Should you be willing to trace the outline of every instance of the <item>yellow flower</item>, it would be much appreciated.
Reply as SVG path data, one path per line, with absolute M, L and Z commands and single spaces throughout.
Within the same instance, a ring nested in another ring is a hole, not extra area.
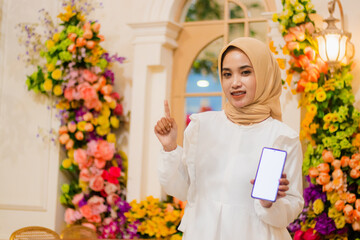
M 297 24 L 303 22 L 304 22 L 306 15 L 304 12 L 301 12 L 297 14 L 292 17 L 295 24 Z
M 315 134 L 317 129 L 319 126 L 319 124 L 310 124 L 310 129 L 309 130 L 310 134 Z
M 326 114 L 323 118 L 324 122 L 330 122 L 332 120 L 333 116 L 333 114 L 331 113 Z
M 101 126 L 109 126 L 109 120 L 107 116 L 101 115 L 98 117 L 98 124 Z
M 315 94 L 316 99 L 318 102 L 322 102 L 326 100 L 326 95 L 325 91 L 321 88 L 319 88 L 316 92 L 316 96 Z
M 278 18 L 277 12 L 276 14 L 275 12 L 272 16 L 272 20 L 273 22 L 277 22 Z
M 62 166 L 66 169 L 68 169 L 72 164 L 72 160 L 68 158 L 66 159 L 64 159 L 62 163 Z
M 280 69 L 284 70 L 286 66 L 286 62 L 285 59 L 279 58 L 276 59 L 280 68 Z
M 340 216 L 340 217 L 334 219 L 335 223 L 337 229 L 341 229 L 345 226 L 346 220 L 345 222 L 345 218 L 344 216 Z
M 54 42 L 58 42 L 60 38 L 60 33 L 55 33 L 53 36 L 53 40 Z
M 58 80 L 62 77 L 62 73 L 60 69 L 56 69 L 52 72 L 51 76 L 53 79 Z
M 82 122 L 78 122 L 77 125 L 77 129 L 80 131 L 85 131 L 85 126 L 87 122 L 85 121 L 80 121 Z
M 329 132 L 332 133 L 338 130 L 338 126 L 331 124 L 329 127 Z
M 55 43 L 53 42 L 55 41 L 49 40 L 46 41 L 46 46 L 49 51 L 52 47 L 54 47 Z
M 114 133 L 109 133 L 107 136 L 107 141 L 111 143 L 115 143 L 116 141 L 116 137 Z
M 118 128 L 119 126 L 119 119 L 117 117 L 113 116 L 110 118 L 110 120 L 111 126 L 115 128 Z
M 60 13 L 57 17 L 61 19 L 61 20 L 66 22 L 69 21 L 70 18 L 76 14 L 75 10 L 74 12 L 70 5 L 67 6 L 63 9 L 67 12 L 63 13 Z
M 304 10 L 304 6 L 301 4 L 297 4 L 295 7 L 296 12 L 302 12 Z
M 86 182 L 79 180 L 79 186 L 82 190 L 84 193 L 86 191 L 88 186 L 87 182 Z
M 74 156 L 74 149 L 72 149 L 68 151 L 67 154 L 67 155 L 69 158 L 73 158 Z
M 104 104 L 102 110 L 101 111 L 101 115 L 102 115 L 108 118 L 109 117 L 111 113 L 109 108 L 110 107 Z
M 335 219 L 341 216 L 342 216 L 342 212 L 339 212 L 336 208 L 332 207 L 330 207 L 328 212 L 328 216 L 333 219 Z
M 312 83 L 311 86 L 311 90 L 314 91 L 318 89 L 318 83 Z
M 314 8 L 314 5 L 310 2 L 309 1 L 306 5 L 306 10 L 308 10 L 308 11 Z
M 60 85 L 56 85 L 55 87 L 54 85 L 53 92 L 56 96 L 59 96 L 63 93 L 62 88 Z
M 110 128 L 109 127 L 105 127 L 100 126 L 96 127 L 96 131 L 98 135 L 103 136 L 109 133 L 110 132 Z
M 307 110 L 310 114 L 315 116 L 317 112 L 317 106 L 315 104 L 311 104 L 307 106 Z
M 98 119 L 96 118 L 94 118 L 89 121 L 95 126 L 99 124 L 98 121 Z
M 109 103 L 109 107 L 112 109 L 115 109 L 116 107 L 116 101 L 112 101 Z
M 82 22 L 86 21 L 85 20 L 85 16 L 84 15 L 79 13 L 77 16 L 77 19 Z
M 60 101 L 56 106 L 56 108 L 62 110 L 71 108 L 70 107 L 70 105 L 68 101 Z
M 329 129 L 330 123 L 329 122 L 325 122 L 325 124 L 323 126 L 323 130 L 325 130 Z
M 52 85 L 53 87 L 52 82 L 50 79 L 46 79 L 44 83 L 44 87 L 45 91 L 50 92 L 52 89 Z
M 270 41 L 269 46 L 269 47 L 272 53 L 273 52 L 275 55 L 279 53 L 276 51 L 276 47 L 274 45 L 274 41 Z
M 314 209 L 315 214 L 317 214 L 317 215 L 321 213 L 322 211 L 323 213 L 324 208 L 324 204 L 320 198 L 316 200 L 315 199 L 313 207 Z
M 49 72 L 50 72 L 54 71 L 55 67 L 52 63 L 48 63 L 50 64 L 46 64 L 47 70 Z

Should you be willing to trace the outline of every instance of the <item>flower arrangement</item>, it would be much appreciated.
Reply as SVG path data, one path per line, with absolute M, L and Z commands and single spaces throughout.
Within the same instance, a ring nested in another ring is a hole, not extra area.
M 126 212 L 125 215 L 132 224 L 137 226 L 138 232 L 142 238 L 164 238 L 172 240 L 181 240 L 181 233 L 177 231 L 177 227 L 183 214 L 184 207 L 184 203 L 180 201 L 176 201 L 162 202 L 157 199 L 150 196 L 144 200 L 137 203 L 135 200 L 130 203 L 131 208 L 130 211 Z
M 301 124 L 300 138 L 307 144 L 307 149 L 304 155 L 303 172 L 308 182 L 308 187 L 304 189 L 305 208 L 298 218 L 287 228 L 293 233 L 296 240 L 319 239 L 360 239 L 360 156 L 359 152 L 360 140 L 359 118 L 360 114 L 353 106 L 354 100 L 351 83 L 352 79 L 351 69 L 352 64 L 343 62 L 340 68 L 329 74 L 327 64 L 319 57 L 316 42 L 311 35 L 315 30 L 314 24 L 311 19 L 311 14 L 315 13 L 311 0 L 283 0 L 283 12 L 279 15 L 274 15 L 274 21 L 279 21 L 284 39 L 286 43 L 282 50 L 290 56 L 289 66 L 286 82 L 295 88 L 295 92 L 301 94 L 301 99 L 299 105 L 305 108 L 306 112 Z M 293 77 L 294 73 L 300 79 L 295 82 Z
M 124 127 L 127 119 L 124 113 L 120 95 L 114 91 L 114 74 L 110 69 L 113 62 L 123 63 L 124 58 L 110 55 L 99 45 L 105 39 L 100 33 L 101 24 L 95 21 L 87 21 L 85 16 L 93 7 L 89 1 L 71 1 L 67 0 L 63 3 L 64 11 L 57 16 L 61 22 L 58 29 L 51 19 L 50 15 L 43 10 L 44 16 L 43 24 L 46 30 L 41 36 L 33 25 L 20 24 L 27 36 L 22 42 L 27 49 L 26 62 L 30 65 L 37 65 L 37 71 L 27 77 L 26 83 L 29 90 L 56 98 L 61 123 L 58 140 L 66 152 L 66 156 L 61 165 L 62 170 L 72 177 L 70 184 L 63 184 L 60 202 L 67 207 L 65 214 L 65 220 L 67 224 L 81 224 L 96 230 L 100 238 L 132 238 L 137 236 L 137 227 L 126 220 L 125 213 L 130 210 L 130 205 L 125 201 L 126 183 L 127 158 L 124 152 L 117 150 L 115 132 Z

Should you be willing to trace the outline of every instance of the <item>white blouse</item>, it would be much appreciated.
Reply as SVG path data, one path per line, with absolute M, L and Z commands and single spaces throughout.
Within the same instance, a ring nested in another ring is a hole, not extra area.
M 270 118 L 260 123 L 246 126 L 234 124 L 228 119 L 223 111 L 217 112 L 208 112 L 192 115 L 190 125 L 185 129 L 183 148 L 179 146 L 173 151 L 169 152 L 162 151 L 158 169 L 160 182 L 167 194 L 188 201 L 179 229 L 184 233 L 183 240 L 233 240 L 237 239 L 252 240 L 278 240 L 291 239 L 286 226 L 296 218 L 303 208 L 302 185 L 302 154 L 301 145 L 296 132 L 280 121 Z M 278 199 L 269 209 L 261 206 L 260 201 L 251 197 L 252 186 L 249 180 L 254 179 L 261 153 L 263 147 L 272 147 L 287 151 L 287 157 L 284 170 L 290 182 L 286 197 Z

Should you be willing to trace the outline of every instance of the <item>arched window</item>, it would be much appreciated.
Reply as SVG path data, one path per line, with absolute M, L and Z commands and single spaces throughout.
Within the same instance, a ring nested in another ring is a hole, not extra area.
M 263 12 L 274 11 L 275 3 L 271 0 L 189 0 L 185 4 L 180 19 L 183 28 L 180 33 L 178 39 L 178 47 L 174 53 L 171 102 L 172 108 L 172 114 L 178 124 L 179 133 L 182 133 L 189 121 L 188 116 L 194 113 L 210 110 L 221 110 L 225 99 L 222 93 L 221 85 L 218 77 L 217 66 L 217 56 L 224 45 L 237 37 L 246 36 L 254 37 L 264 42 L 267 41 L 268 26 L 265 17 L 261 16 Z M 178 144 L 182 144 L 182 134 L 178 135 Z

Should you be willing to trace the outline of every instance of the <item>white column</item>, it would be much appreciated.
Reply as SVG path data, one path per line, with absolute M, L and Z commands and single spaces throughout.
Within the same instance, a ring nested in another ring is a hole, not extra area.
M 154 133 L 153 128 L 157 121 L 163 114 L 163 103 L 164 99 L 169 99 L 171 86 L 172 60 L 173 50 L 177 45 L 175 40 L 181 27 L 175 22 L 164 22 L 137 23 L 129 24 L 134 31 L 133 77 L 130 126 L 129 155 L 129 162 L 127 190 L 128 188 L 127 200 L 130 201 L 134 199 L 140 200 L 150 195 L 157 197 L 161 197 L 161 188 L 158 180 L 157 171 L 157 165 L 159 153 L 161 147 Z

